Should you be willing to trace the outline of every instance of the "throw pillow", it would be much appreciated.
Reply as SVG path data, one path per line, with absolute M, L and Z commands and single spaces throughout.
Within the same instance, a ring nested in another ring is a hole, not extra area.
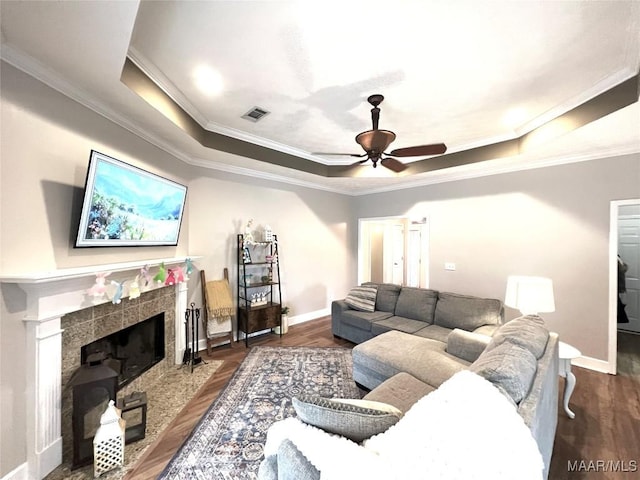
M 492 349 L 486 349 L 470 367 L 470 371 L 480 375 L 491 382 L 503 392 L 507 393 L 517 405 L 528 393 L 537 369 L 537 360 L 531 352 L 521 346 L 505 342 Z
M 308 424 L 332 433 L 338 434 L 358 443 L 374 435 L 384 432 L 401 418 L 402 412 L 393 406 L 380 402 L 361 400 L 339 399 L 330 399 L 317 396 L 301 396 L 292 399 L 293 405 L 299 419 Z
M 345 301 L 352 309 L 368 312 L 374 312 L 377 292 L 377 286 L 367 285 L 369 286 L 363 286 L 353 287 L 345 299 Z

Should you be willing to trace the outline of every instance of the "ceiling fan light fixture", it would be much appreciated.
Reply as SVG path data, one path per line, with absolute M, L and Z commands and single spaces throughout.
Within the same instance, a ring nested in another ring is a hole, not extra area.
M 356 137 L 356 142 L 367 152 L 372 152 L 380 154 L 385 151 L 390 144 L 395 140 L 396 136 L 393 132 L 386 130 L 371 130 L 360 133 Z

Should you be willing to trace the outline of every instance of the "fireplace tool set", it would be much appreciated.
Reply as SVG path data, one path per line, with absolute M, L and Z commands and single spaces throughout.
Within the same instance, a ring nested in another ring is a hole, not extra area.
M 190 307 L 192 307 L 185 310 L 185 349 L 183 357 L 183 365 L 188 365 L 191 373 L 193 371 L 194 366 L 204 362 L 199 354 L 197 345 L 199 334 L 200 309 L 195 307 L 195 303 L 191 302 Z

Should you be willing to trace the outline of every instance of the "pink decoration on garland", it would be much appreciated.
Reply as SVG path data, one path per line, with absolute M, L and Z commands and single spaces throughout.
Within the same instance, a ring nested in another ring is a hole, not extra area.
M 180 265 L 173 270 L 175 277 L 177 283 L 181 283 L 185 281 L 185 278 L 182 267 Z
M 87 290 L 87 294 L 96 297 L 102 297 L 106 292 L 106 287 L 105 283 L 106 281 L 106 277 L 112 272 L 106 272 L 102 273 L 97 273 L 95 283 L 91 288 Z
M 166 275 L 165 285 L 173 285 L 176 283 L 176 279 L 175 274 L 173 269 L 169 269 L 168 272 L 167 277 Z

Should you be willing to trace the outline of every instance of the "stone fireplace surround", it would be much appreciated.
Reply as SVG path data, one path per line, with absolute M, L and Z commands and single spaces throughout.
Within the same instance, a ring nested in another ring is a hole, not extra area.
M 180 362 L 175 362 L 175 319 L 176 301 L 175 288 L 170 286 L 142 293 L 140 297 L 133 300 L 126 299 L 119 304 L 107 303 L 81 310 L 65 315 L 61 318 L 62 338 L 62 363 L 61 382 L 62 390 L 61 425 L 63 444 L 63 461 L 70 464 L 72 459 L 73 434 L 72 429 L 72 388 L 67 387 L 71 377 L 81 364 L 80 355 L 81 347 L 101 338 L 148 319 L 159 313 L 165 312 L 164 324 L 165 347 L 164 358 L 151 368 L 143 373 L 117 392 L 118 399 L 135 391 L 145 391 L 174 365 Z
M 77 361 L 71 356 L 63 358 L 63 342 L 80 343 L 89 329 L 96 331 L 95 317 L 101 318 L 96 339 L 109 333 L 120 324 L 143 320 L 148 317 L 133 320 L 136 312 L 165 308 L 165 332 L 173 331 L 165 340 L 165 359 L 147 372 L 154 376 L 173 364 L 179 364 L 185 346 L 183 316 L 187 308 L 188 294 L 187 282 L 168 287 L 155 283 L 144 289 L 142 297 L 129 301 L 126 290 L 120 305 L 113 305 L 107 296 L 98 300 L 88 296 L 86 292 L 94 284 L 96 273 L 111 272 L 107 280 L 120 282 L 133 279 L 146 264 L 152 272 L 162 263 L 167 267 L 184 264 L 186 257 L 181 257 L 82 267 L 30 274 L 0 275 L 0 282 L 18 285 L 26 294 L 26 313 L 24 319 L 26 334 L 26 402 L 27 474 L 28 478 L 41 479 L 62 463 L 63 455 L 62 427 L 63 423 L 63 371 L 65 378 L 79 365 L 80 344 L 77 349 Z M 140 389 L 140 384 L 134 381 L 123 390 Z M 74 313 L 87 309 L 91 310 L 91 322 L 81 313 Z M 202 258 L 190 256 L 192 261 Z M 114 306 L 115 312 L 108 313 Z

